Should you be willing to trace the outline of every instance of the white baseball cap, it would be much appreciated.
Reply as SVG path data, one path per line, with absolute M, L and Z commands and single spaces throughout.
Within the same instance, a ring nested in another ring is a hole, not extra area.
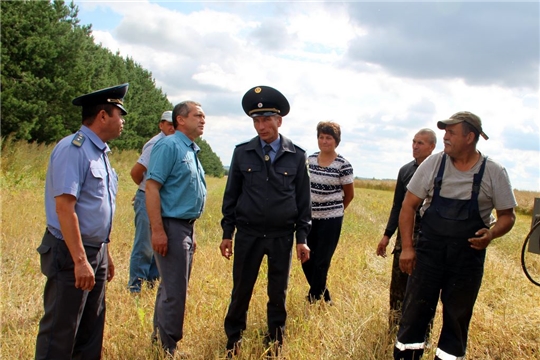
M 161 121 L 165 120 L 172 123 L 172 111 L 165 111 L 161 116 L 160 122 Z

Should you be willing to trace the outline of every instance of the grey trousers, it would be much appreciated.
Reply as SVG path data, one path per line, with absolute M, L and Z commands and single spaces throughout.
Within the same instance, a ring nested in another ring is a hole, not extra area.
M 193 225 L 184 220 L 169 218 L 163 218 L 164 229 L 168 238 L 168 250 L 166 256 L 154 253 L 159 272 L 161 276 L 161 281 L 157 291 L 154 314 L 153 325 L 154 329 L 153 338 L 159 338 L 163 348 L 171 354 L 175 352 L 177 344 L 183 337 L 183 329 L 188 283 L 191 271 L 194 250 L 193 241 Z
M 85 246 L 86 256 L 95 273 L 95 287 L 90 291 L 85 291 L 75 288 L 74 263 L 65 242 L 46 232 L 38 249 L 41 256 L 41 271 L 47 278 L 44 291 L 44 306 L 45 312 L 40 322 L 36 345 L 35 359 L 50 359 L 59 360 L 82 359 L 95 360 L 101 358 L 103 335 L 105 320 L 105 288 L 108 262 L 107 253 L 107 244 L 103 244 L 100 248 Z

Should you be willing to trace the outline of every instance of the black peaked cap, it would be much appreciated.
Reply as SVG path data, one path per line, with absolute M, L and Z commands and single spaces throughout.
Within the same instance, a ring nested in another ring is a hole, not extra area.
M 126 116 L 127 112 L 123 106 L 123 99 L 127 92 L 130 83 L 125 83 L 120 85 L 119 85 L 95 91 L 91 93 L 82 95 L 72 100 L 72 104 L 78 106 L 86 107 L 98 105 L 103 104 L 112 104 L 116 106 L 122 110 L 122 114 Z
M 268 116 L 275 115 L 286 116 L 290 110 L 290 106 L 288 101 L 282 93 L 272 87 L 266 86 L 256 86 L 246 92 L 242 99 L 242 107 L 246 114 L 251 117 L 262 116 Z

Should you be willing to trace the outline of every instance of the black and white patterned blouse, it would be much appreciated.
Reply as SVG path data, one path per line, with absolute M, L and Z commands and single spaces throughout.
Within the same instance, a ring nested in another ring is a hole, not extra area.
M 344 215 L 343 196 L 343 185 L 354 183 L 354 178 L 352 165 L 343 157 L 338 154 L 334 161 L 330 165 L 326 167 L 318 165 L 318 159 L 319 151 L 308 157 L 308 161 L 310 174 L 312 210 L 312 217 L 315 219 L 322 219 L 340 217 Z

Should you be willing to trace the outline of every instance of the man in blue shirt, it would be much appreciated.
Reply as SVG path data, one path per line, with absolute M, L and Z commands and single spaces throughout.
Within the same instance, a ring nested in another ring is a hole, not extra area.
M 135 224 L 135 233 L 133 247 L 130 259 L 130 263 L 128 287 L 132 293 L 140 293 L 142 286 L 142 281 L 147 281 L 149 286 L 153 286 L 154 282 L 159 278 L 159 272 L 154 257 L 151 242 L 151 238 L 150 225 L 146 209 L 146 199 L 145 195 L 146 177 L 146 173 L 152 149 L 156 142 L 166 136 L 173 134 L 175 131 L 172 121 L 172 111 L 166 111 L 162 114 L 159 125 L 160 132 L 149 140 L 143 147 L 141 155 L 131 170 L 130 174 L 134 182 L 139 186 L 134 198 Z
M 44 293 L 44 315 L 40 322 L 36 345 L 36 359 L 99 359 L 101 355 L 105 317 L 105 283 L 112 280 L 114 273 L 114 265 L 108 250 L 118 183 L 118 178 L 106 155 L 110 151 L 106 142 L 119 136 L 122 132 L 126 111 L 123 106 L 123 100 L 128 88 L 128 83 L 81 96 L 73 100 L 73 105 L 82 106 L 82 126 L 76 134 L 67 136 L 58 143 L 51 154 L 46 178 L 45 197 L 47 228 L 38 251 L 41 257 L 41 270 L 47 278 Z
M 152 233 L 152 245 L 161 280 L 156 298 L 152 339 L 160 341 L 164 350 L 173 357 L 176 352 L 177 342 L 182 339 L 186 297 L 193 257 L 196 247 L 194 232 L 194 222 L 201 216 L 206 198 L 206 186 L 203 169 L 197 157 L 199 149 L 194 140 L 203 134 L 205 122 L 205 114 L 199 103 L 192 101 L 184 101 L 175 106 L 172 116 L 176 132 L 158 142 L 153 148 L 147 173 L 146 194 L 146 205 Z

